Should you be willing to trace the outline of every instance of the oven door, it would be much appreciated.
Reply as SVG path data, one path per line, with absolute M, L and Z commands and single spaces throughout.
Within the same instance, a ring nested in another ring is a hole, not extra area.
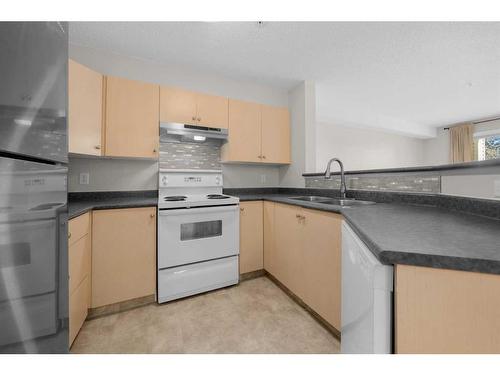
M 187 264 L 221 258 L 239 254 L 239 205 L 229 205 L 221 206 L 159 210 L 158 231 L 158 268 L 162 269 Z

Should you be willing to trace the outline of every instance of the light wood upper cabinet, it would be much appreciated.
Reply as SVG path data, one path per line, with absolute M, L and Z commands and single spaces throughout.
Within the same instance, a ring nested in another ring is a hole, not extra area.
M 291 162 L 290 153 L 290 125 L 289 112 L 287 108 L 274 107 L 265 105 L 261 105 L 262 115 L 262 161 L 265 163 L 271 163 L 288 164 Z
M 160 86 L 160 122 L 169 122 L 187 124 L 195 124 L 197 119 L 197 93 L 177 88 L 165 86 Z
M 103 76 L 100 74 L 70 59 L 68 66 L 68 114 L 69 152 L 73 153 L 93 155 L 99 156 L 103 154 L 102 133 L 103 129 L 102 125 L 103 105 Z
M 240 274 L 264 269 L 263 268 L 263 201 L 252 201 L 248 202 L 240 202 L 240 251 L 239 262 Z
M 200 125 L 210 127 L 223 128 L 228 129 L 228 98 L 226 97 L 202 94 L 197 94 L 197 120 Z
M 462 353 L 500 353 L 500 275 L 412 266 L 395 265 L 395 348 L 397 353 L 433 353 L 437 354 Z
M 92 307 L 98 307 L 154 294 L 156 287 L 156 208 L 152 207 L 140 208 L 101 210 L 93 211 L 92 228 Z
M 160 122 L 170 122 L 203 126 L 218 128 L 228 128 L 228 99 L 224 97 L 199 93 L 172 87 L 162 86 L 160 89 Z
M 105 152 L 106 156 L 157 158 L 159 145 L 159 85 L 107 76 L 105 80 L 106 90 L 105 140 L 106 144 Z
M 305 290 L 303 300 L 309 306 L 338 330 L 341 326 L 340 316 L 341 312 L 341 231 L 342 219 L 341 215 L 313 210 L 303 209 L 304 237 L 303 261 Z
M 229 125 L 230 123 L 228 142 L 224 144 L 221 150 L 221 157 L 223 161 L 259 162 L 262 160 L 261 155 L 261 109 L 259 104 L 231 99 L 229 101 Z
M 229 99 L 229 133 L 228 142 L 223 145 L 221 154 L 223 162 L 285 164 L 291 163 L 290 154 L 290 126 L 288 109 Z

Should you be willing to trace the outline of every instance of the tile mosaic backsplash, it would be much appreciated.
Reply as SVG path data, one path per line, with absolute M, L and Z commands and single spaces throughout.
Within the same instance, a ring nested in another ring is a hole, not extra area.
M 196 169 L 217 170 L 221 170 L 220 155 L 220 147 L 218 144 L 210 143 L 175 143 L 160 143 L 160 160 L 159 164 L 161 169 Z
M 361 190 L 380 191 L 405 192 L 436 193 L 440 193 L 441 189 L 441 176 L 405 175 L 367 175 L 363 176 L 359 175 L 354 176 L 346 175 L 346 181 L 347 189 Z M 327 180 L 322 177 L 305 177 L 305 186 L 308 188 L 316 188 L 339 189 L 340 185 L 340 176 L 333 176 L 331 180 Z

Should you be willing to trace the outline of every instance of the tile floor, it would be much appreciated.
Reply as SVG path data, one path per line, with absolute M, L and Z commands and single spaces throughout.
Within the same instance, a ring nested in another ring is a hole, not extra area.
M 82 328 L 71 349 L 71 353 L 338 353 L 340 349 L 339 341 L 265 276 L 256 279 L 245 281 L 236 286 L 161 305 L 153 304 L 132 310 L 87 321 Z

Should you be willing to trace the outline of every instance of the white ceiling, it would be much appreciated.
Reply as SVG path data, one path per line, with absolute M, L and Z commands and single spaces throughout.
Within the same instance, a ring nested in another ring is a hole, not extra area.
M 261 27 L 249 22 L 220 22 L 107 23 L 79 22 L 70 24 L 70 43 L 86 46 L 167 64 L 176 64 L 281 88 L 290 89 L 303 80 L 311 80 L 317 83 L 317 120 L 361 127 L 373 127 L 424 138 L 434 135 L 436 126 L 500 114 L 500 23 L 400 23 L 270 22 Z

